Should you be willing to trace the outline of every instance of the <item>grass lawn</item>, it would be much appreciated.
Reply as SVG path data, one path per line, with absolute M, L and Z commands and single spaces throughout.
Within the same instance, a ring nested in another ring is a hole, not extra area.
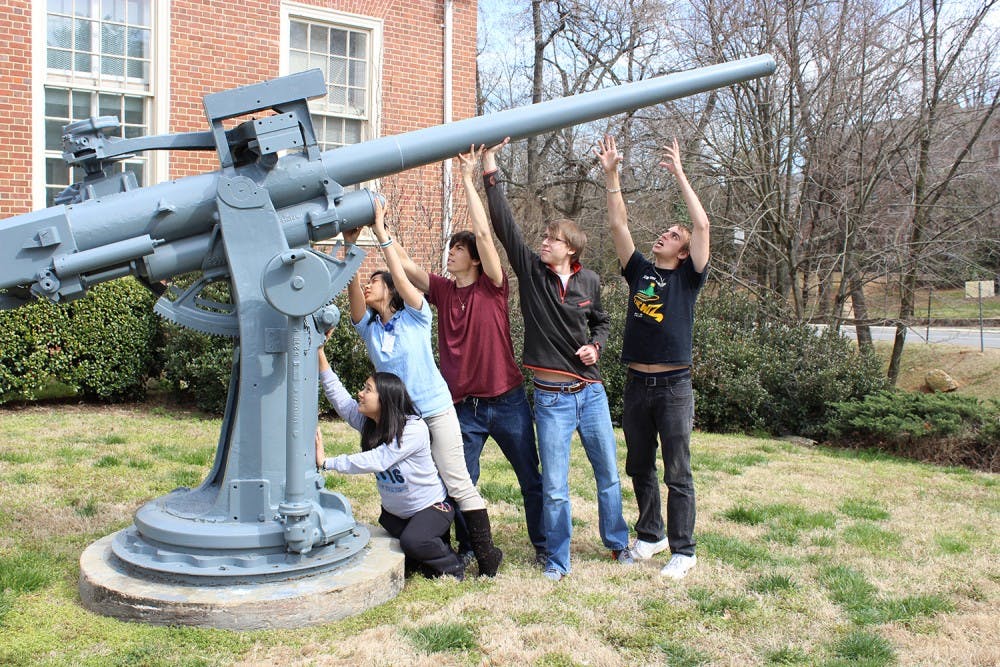
M 77 593 L 78 557 L 89 542 L 128 525 L 137 506 L 178 486 L 197 484 L 210 468 L 219 422 L 198 414 L 150 406 L 89 407 L 47 406 L 0 411 L 0 664 L 31 665 L 375 664 L 380 665 L 645 665 L 771 664 L 836 665 L 983 665 L 1000 663 L 1000 490 L 996 475 L 746 437 L 695 434 L 692 451 L 698 495 L 698 565 L 684 581 L 667 583 L 657 576 L 664 559 L 629 568 L 611 563 L 598 538 L 594 483 L 582 451 L 575 445 L 572 479 L 574 509 L 573 574 L 558 585 L 544 580 L 532 565 L 514 476 L 494 445 L 485 450 L 481 487 L 490 504 L 497 540 L 508 558 L 496 580 L 409 580 L 399 597 L 362 615 L 327 625 L 296 630 L 243 632 L 147 626 L 98 616 L 80 607 Z M 374 522 L 378 499 L 370 477 L 329 474 L 327 484 L 351 498 L 359 521 Z M 323 421 L 328 452 L 353 451 L 358 439 L 339 422 Z M 634 499 L 626 477 L 623 486 L 627 521 L 635 521 Z

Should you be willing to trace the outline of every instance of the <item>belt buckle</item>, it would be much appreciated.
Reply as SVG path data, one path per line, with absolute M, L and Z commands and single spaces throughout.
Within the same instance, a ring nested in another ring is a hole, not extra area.
M 655 377 L 648 377 L 648 376 L 644 378 L 645 382 L 645 386 L 650 387 L 657 387 L 659 378 Z

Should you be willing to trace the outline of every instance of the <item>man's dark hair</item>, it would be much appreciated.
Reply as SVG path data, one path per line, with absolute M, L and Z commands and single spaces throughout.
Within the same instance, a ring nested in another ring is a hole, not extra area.
M 412 415 L 420 416 L 400 378 L 395 374 L 384 372 L 376 372 L 372 376 L 379 399 L 380 411 L 378 422 L 366 417 L 361 432 L 361 446 L 363 451 L 368 451 L 377 447 L 384 443 L 389 444 L 395 440 L 398 447 L 408 419 Z
M 449 240 L 449 249 L 459 245 L 465 247 L 472 259 L 480 263 L 478 266 L 479 270 L 482 271 L 481 260 L 478 250 L 477 241 L 474 233 L 468 230 L 465 230 L 454 233 Z

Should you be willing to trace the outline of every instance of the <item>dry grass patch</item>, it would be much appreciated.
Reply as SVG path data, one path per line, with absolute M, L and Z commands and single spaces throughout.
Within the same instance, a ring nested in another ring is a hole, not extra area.
M 611 562 L 599 538 L 593 476 L 580 446 L 574 443 L 571 480 L 575 526 L 572 575 L 556 585 L 543 579 L 533 565 L 514 477 L 495 446 L 487 446 L 482 470 L 497 541 L 508 555 L 500 575 L 492 580 L 410 580 L 395 601 L 332 624 L 289 631 L 240 633 L 184 628 L 155 628 L 96 616 L 80 608 L 75 588 L 78 555 L 89 542 L 126 525 L 137 506 L 176 487 L 178 480 L 198 482 L 209 472 L 219 422 L 185 413 L 149 413 L 140 407 L 108 408 L 65 406 L 0 411 L 0 565 L 20 578 L 0 598 L 0 664 L 67 664 L 560 665 L 837 664 L 870 650 L 904 664 L 996 664 L 1000 633 L 992 621 L 1000 599 L 997 476 L 884 458 L 869 460 L 848 453 L 738 436 L 694 435 L 693 454 L 698 502 L 698 565 L 683 582 L 665 582 L 657 574 L 666 557 L 627 568 Z M 326 485 L 347 495 L 359 520 L 374 524 L 379 512 L 375 485 L 369 477 L 328 475 Z M 832 593 L 829 569 L 843 566 L 858 578 L 867 608 L 855 606 Z M 329 453 L 356 451 L 358 435 L 340 422 L 324 420 L 321 425 Z M 627 476 L 624 480 L 626 521 L 635 522 L 636 511 Z

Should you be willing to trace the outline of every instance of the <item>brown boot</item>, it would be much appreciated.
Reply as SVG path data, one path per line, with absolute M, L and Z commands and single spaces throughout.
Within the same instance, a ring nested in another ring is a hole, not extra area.
M 503 560 L 503 552 L 493 544 L 490 522 L 486 509 L 480 510 L 470 510 L 462 513 L 468 530 L 471 544 L 477 560 L 480 575 L 492 577 L 496 575 Z

